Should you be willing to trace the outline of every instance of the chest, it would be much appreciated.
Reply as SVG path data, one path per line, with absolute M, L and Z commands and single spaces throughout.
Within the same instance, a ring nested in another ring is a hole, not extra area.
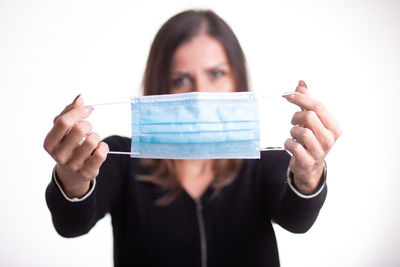
M 120 232 L 118 236 L 123 242 L 115 240 L 116 243 L 126 244 L 122 251 L 128 250 L 136 253 L 125 254 L 125 257 L 132 257 L 144 263 L 150 262 L 154 265 L 165 265 L 169 262 L 175 266 L 201 266 L 201 262 L 206 260 L 209 266 L 228 266 L 242 259 L 253 260 L 264 254 L 260 251 L 271 241 L 275 241 L 271 225 L 267 218 L 258 205 L 256 196 L 245 186 L 223 192 L 215 198 L 211 199 L 212 189 L 207 188 L 200 199 L 196 201 L 184 190 L 171 205 L 160 207 L 154 205 L 154 201 L 163 194 L 156 191 L 148 189 L 140 190 L 140 198 L 131 197 L 128 205 L 122 214 L 116 214 L 114 230 Z M 118 220 L 128 222 L 118 226 Z

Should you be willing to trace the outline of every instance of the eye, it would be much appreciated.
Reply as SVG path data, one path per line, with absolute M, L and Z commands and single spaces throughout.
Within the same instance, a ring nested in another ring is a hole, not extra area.
M 218 78 L 226 75 L 226 72 L 222 70 L 212 70 L 211 72 L 210 70 L 211 77 L 214 78 Z
M 190 83 L 190 78 L 186 76 L 180 76 L 182 77 L 177 77 L 172 79 L 171 84 L 173 88 L 177 88 L 181 87 Z

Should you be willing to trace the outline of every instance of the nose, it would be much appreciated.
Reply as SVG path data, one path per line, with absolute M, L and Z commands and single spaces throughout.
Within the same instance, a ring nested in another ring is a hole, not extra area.
M 205 92 L 210 91 L 210 83 L 205 75 L 196 75 L 194 78 L 194 86 L 193 90 L 197 92 Z

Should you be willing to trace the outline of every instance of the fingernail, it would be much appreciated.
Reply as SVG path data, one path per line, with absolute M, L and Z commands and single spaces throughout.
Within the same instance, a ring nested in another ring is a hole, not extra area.
M 293 99 L 294 98 L 294 94 L 285 94 L 287 95 L 282 95 L 282 97 L 287 99 L 289 101 Z
M 307 89 L 308 89 L 306 83 L 302 80 L 299 81 L 299 85 L 300 85 L 306 88 Z
M 76 97 L 73 101 L 73 103 L 75 103 L 81 95 L 80 93 L 77 97 L 76 95 Z
M 88 112 L 92 112 L 94 110 L 93 106 L 85 106 L 85 108 L 86 108 Z

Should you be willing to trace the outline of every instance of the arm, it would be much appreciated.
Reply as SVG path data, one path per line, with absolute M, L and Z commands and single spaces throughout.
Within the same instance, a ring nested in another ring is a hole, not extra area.
M 95 225 L 97 221 L 104 217 L 107 212 L 112 213 L 115 208 L 120 201 L 121 193 L 124 186 L 124 181 L 123 177 L 127 176 L 129 157 L 118 155 L 114 155 L 108 158 L 101 166 L 98 176 L 93 180 L 88 193 L 80 198 L 71 198 L 67 196 L 57 177 L 56 169 L 54 169 L 52 179 L 46 190 L 46 199 L 48 207 L 51 213 L 54 226 L 57 232 L 64 237 L 73 237 L 85 234 Z M 126 150 L 129 145 L 129 139 L 114 136 L 103 140 L 111 148 L 120 151 Z
M 56 230 L 61 236 L 68 237 L 76 237 L 87 233 L 94 225 L 98 218 L 96 210 L 96 186 L 94 181 L 92 187 L 87 195 L 86 195 L 80 199 L 76 198 L 68 198 L 57 180 L 58 179 L 54 169 L 51 181 L 46 190 L 46 199 L 47 205 L 51 213 L 53 224 Z
M 292 155 L 290 159 L 285 159 L 288 161 L 287 178 L 284 184 L 280 183 L 278 178 L 282 177 L 283 167 L 277 168 L 277 172 L 274 175 L 276 181 L 272 183 L 277 193 L 272 193 L 276 197 L 269 200 L 272 204 L 271 211 L 272 218 L 283 227 L 293 232 L 305 232 L 310 228 L 316 219 L 326 197 L 327 192 L 326 181 L 326 171 L 325 158 L 332 147 L 341 134 L 341 128 L 339 124 L 322 103 L 310 97 L 304 82 L 300 81 L 296 89 L 296 94 L 289 95 L 285 96 L 289 102 L 293 103 L 300 107 L 301 111 L 295 113 L 292 119 L 292 123 L 294 126 L 291 130 L 292 139 L 288 139 L 285 143 L 285 147 Z
M 325 185 L 320 193 L 315 196 L 311 198 L 304 198 L 297 195 L 292 189 L 287 186 L 286 187 L 283 192 L 279 208 L 273 218 L 274 221 L 282 227 L 291 232 L 296 233 L 304 233 L 308 231 L 312 226 L 316 220 L 318 216 L 320 210 L 326 198 L 327 192 L 327 186 Z
M 98 188 L 101 184 L 97 186 L 94 180 L 97 176 L 102 183 L 107 181 L 107 169 L 114 165 L 111 160 L 102 166 L 107 157 L 108 146 L 105 142 L 101 142 L 98 134 L 92 131 L 92 126 L 89 122 L 85 120 L 91 113 L 93 108 L 89 106 L 84 106 L 83 100 L 79 95 L 75 100 L 62 111 L 54 120 L 54 125 L 46 137 L 44 143 L 44 148 L 53 158 L 56 162 L 53 178 L 46 191 L 46 198 L 48 206 L 52 214 L 53 221 L 56 229 L 61 235 L 68 236 L 75 236 L 83 234 L 89 231 L 99 218 L 103 217 L 107 209 L 107 202 L 100 205 L 97 200 Z M 101 167 L 103 175 L 99 175 Z
M 287 230 L 296 233 L 303 233 L 310 229 L 313 224 L 316 220 L 325 200 L 327 193 L 327 187 L 325 182 L 326 174 L 323 178 L 323 182 L 313 195 L 306 195 L 299 191 L 295 186 L 289 175 L 288 167 L 291 157 L 286 151 L 264 151 L 262 154 L 258 170 L 258 176 L 260 180 L 259 188 L 261 195 L 261 200 L 264 204 L 263 208 L 268 212 L 268 218 L 275 222 Z
M 287 174 L 286 186 L 284 186 L 282 198 L 279 207 L 274 216 L 274 221 L 284 228 L 294 233 L 304 233 L 310 229 L 316 220 L 326 198 L 327 193 L 326 176 L 327 174 L 326 163 L 324 168 L 320 183 L 313 194 L 309 195 L 306 195 L 299 190 L 293 180 L 293 174 L 288 167 Z

